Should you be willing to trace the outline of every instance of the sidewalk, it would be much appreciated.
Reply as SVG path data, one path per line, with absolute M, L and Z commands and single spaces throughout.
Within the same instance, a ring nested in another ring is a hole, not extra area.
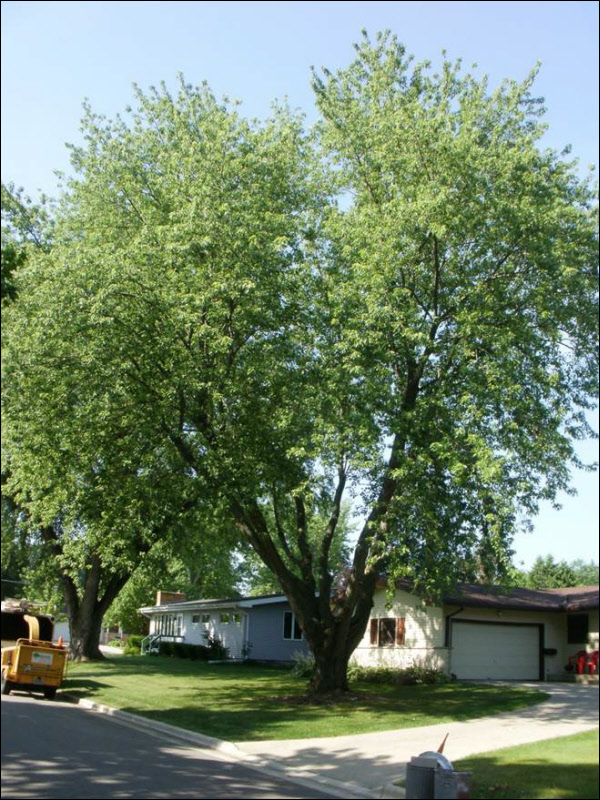
M 495 749 L 578 733 L 598 727 L 598 688 L 591 686 L 564 684 L 543 684 L 542 688 L 551 695 L 549 700 L 519 711 L 458 723 L 451 723 L 408 729 L 319 739 L 258 742 L 236 742 L 236 746 L 245 753 L 259 757 L 263 762 L 285 770 L 303 770 L 320 777 L 366 788 L 378 794 L 392 782 L 404 777 L 406 764 L 412 756 L 428 750 L 436 750 L 447 733 L 450 733 L 443 753 L 452 761 Z M 540 684 L 530 684 L 534 688 L 540 688 Z

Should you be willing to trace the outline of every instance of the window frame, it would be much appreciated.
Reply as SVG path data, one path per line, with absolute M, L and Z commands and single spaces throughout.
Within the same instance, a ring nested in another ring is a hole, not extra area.
M 369 631 L 370 645 L 374 647 L 388 648 L 405 646 L 406 642 L 406 617 L 373 617 L 370 621 Z M 382 630 L 387 629 L 386 637 L 382 636 Z M 393 630 L 393 641 L 390 641 L 390 635 Z
M 588 613 L 575 613 L 573 614 L 567 614 L 566 635 L 568 645 L 587 644 L 589 640 L 590 624 L 590 618 Z M 583 638 L 580 637 L 585 629 Z
M 302 641 L 304 638 L 304 634 L 296 618 L 296 615 L 290 610 L 285 610 L 283 613 L 283 625 L 282 636 L 284 641 Z M 286 619 L 289 614 L 290 621 L 290 636 L 286 636 Z

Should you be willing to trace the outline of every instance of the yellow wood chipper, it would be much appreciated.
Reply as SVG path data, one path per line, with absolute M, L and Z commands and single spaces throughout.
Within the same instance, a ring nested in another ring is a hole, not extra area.
M 1 694 L 8 695 L 13 689 L 42 692 L 47 699 L 53 699 L 64 677 L 67 661 L 68 651 L 61 641 L 53 642 L 53 617 L 28 613 L 20 608 L 7 608 L 3 602 L 2 615 L 1 688 Z

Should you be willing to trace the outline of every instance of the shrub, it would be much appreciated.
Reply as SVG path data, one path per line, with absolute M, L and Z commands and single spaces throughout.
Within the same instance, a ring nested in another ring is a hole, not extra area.
M 124 649 L 124 654 L 139 654 L 141 650 L 141 644 L 144 637 L 143 635 L 131 634 L 127 638 L 121 645 Z
M 407 668 L 384 667 L 365 667 L 352 662 L 348 669 L 348 679 L 352 682 L 359 681 L 369 683 L 396 685 L 442 684 L 450 680 L 443 670 L 431 667 L 426 667 L 420 664 L 414 664 Z
M 229 649 L 223 645 L 222 641 L 210 634 L 205 634 L 206 647 L 209 651 L 208 660 L 227 660 L 229 657 Z
M 162 656 L 175 656 L 174 647 L 174 643 L 166 641 L 159 641 L 159 654 Z
M 187 658 L 191 660 L 199 660 L 204 661 L 222 659 L 226 658 L 227 648 L 220 647 L 220 649 L 203 645 L 198 645 L 180 642 L 159 641 L 159 653 L 163 656 L 181 658 Z M 219 656 L 214 656 L 216 651 Z
M 315 660 L 313 655 L 304 653 L 297 652 L 292 655 L 294 664 L 291 671 L 293 675 L 299 678 L 304 678 L 309 679 L 313 677 L 315 670 Z

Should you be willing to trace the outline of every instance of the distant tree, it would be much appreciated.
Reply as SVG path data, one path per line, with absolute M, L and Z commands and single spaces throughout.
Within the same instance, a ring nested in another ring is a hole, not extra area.
M 521 573 L 517 578 L 523 586 L 536 589 L 563 588 L 598 584 L 599 567 L 592 561 L 586 563 L 581 559 L 570 562 L 564 560 L 558 561 L 551 555 L 538 556 L 530 569 Z
M 539 556 L 536 560 L 527 574 L 527 583 L 528 587 L 538 589 L 560 588 L 573 586 L 577 586 L 577 577 L 575 572 L 566 561 L 556 561 L 550 554 L 544 557 Z
M 576 559 L 568 564 L 575 574 L 576 586 L 585 586 L 598 585 L 600 582 L 600 568 L 598 564 L 591 560 L 587 562 L 583 559 Z

